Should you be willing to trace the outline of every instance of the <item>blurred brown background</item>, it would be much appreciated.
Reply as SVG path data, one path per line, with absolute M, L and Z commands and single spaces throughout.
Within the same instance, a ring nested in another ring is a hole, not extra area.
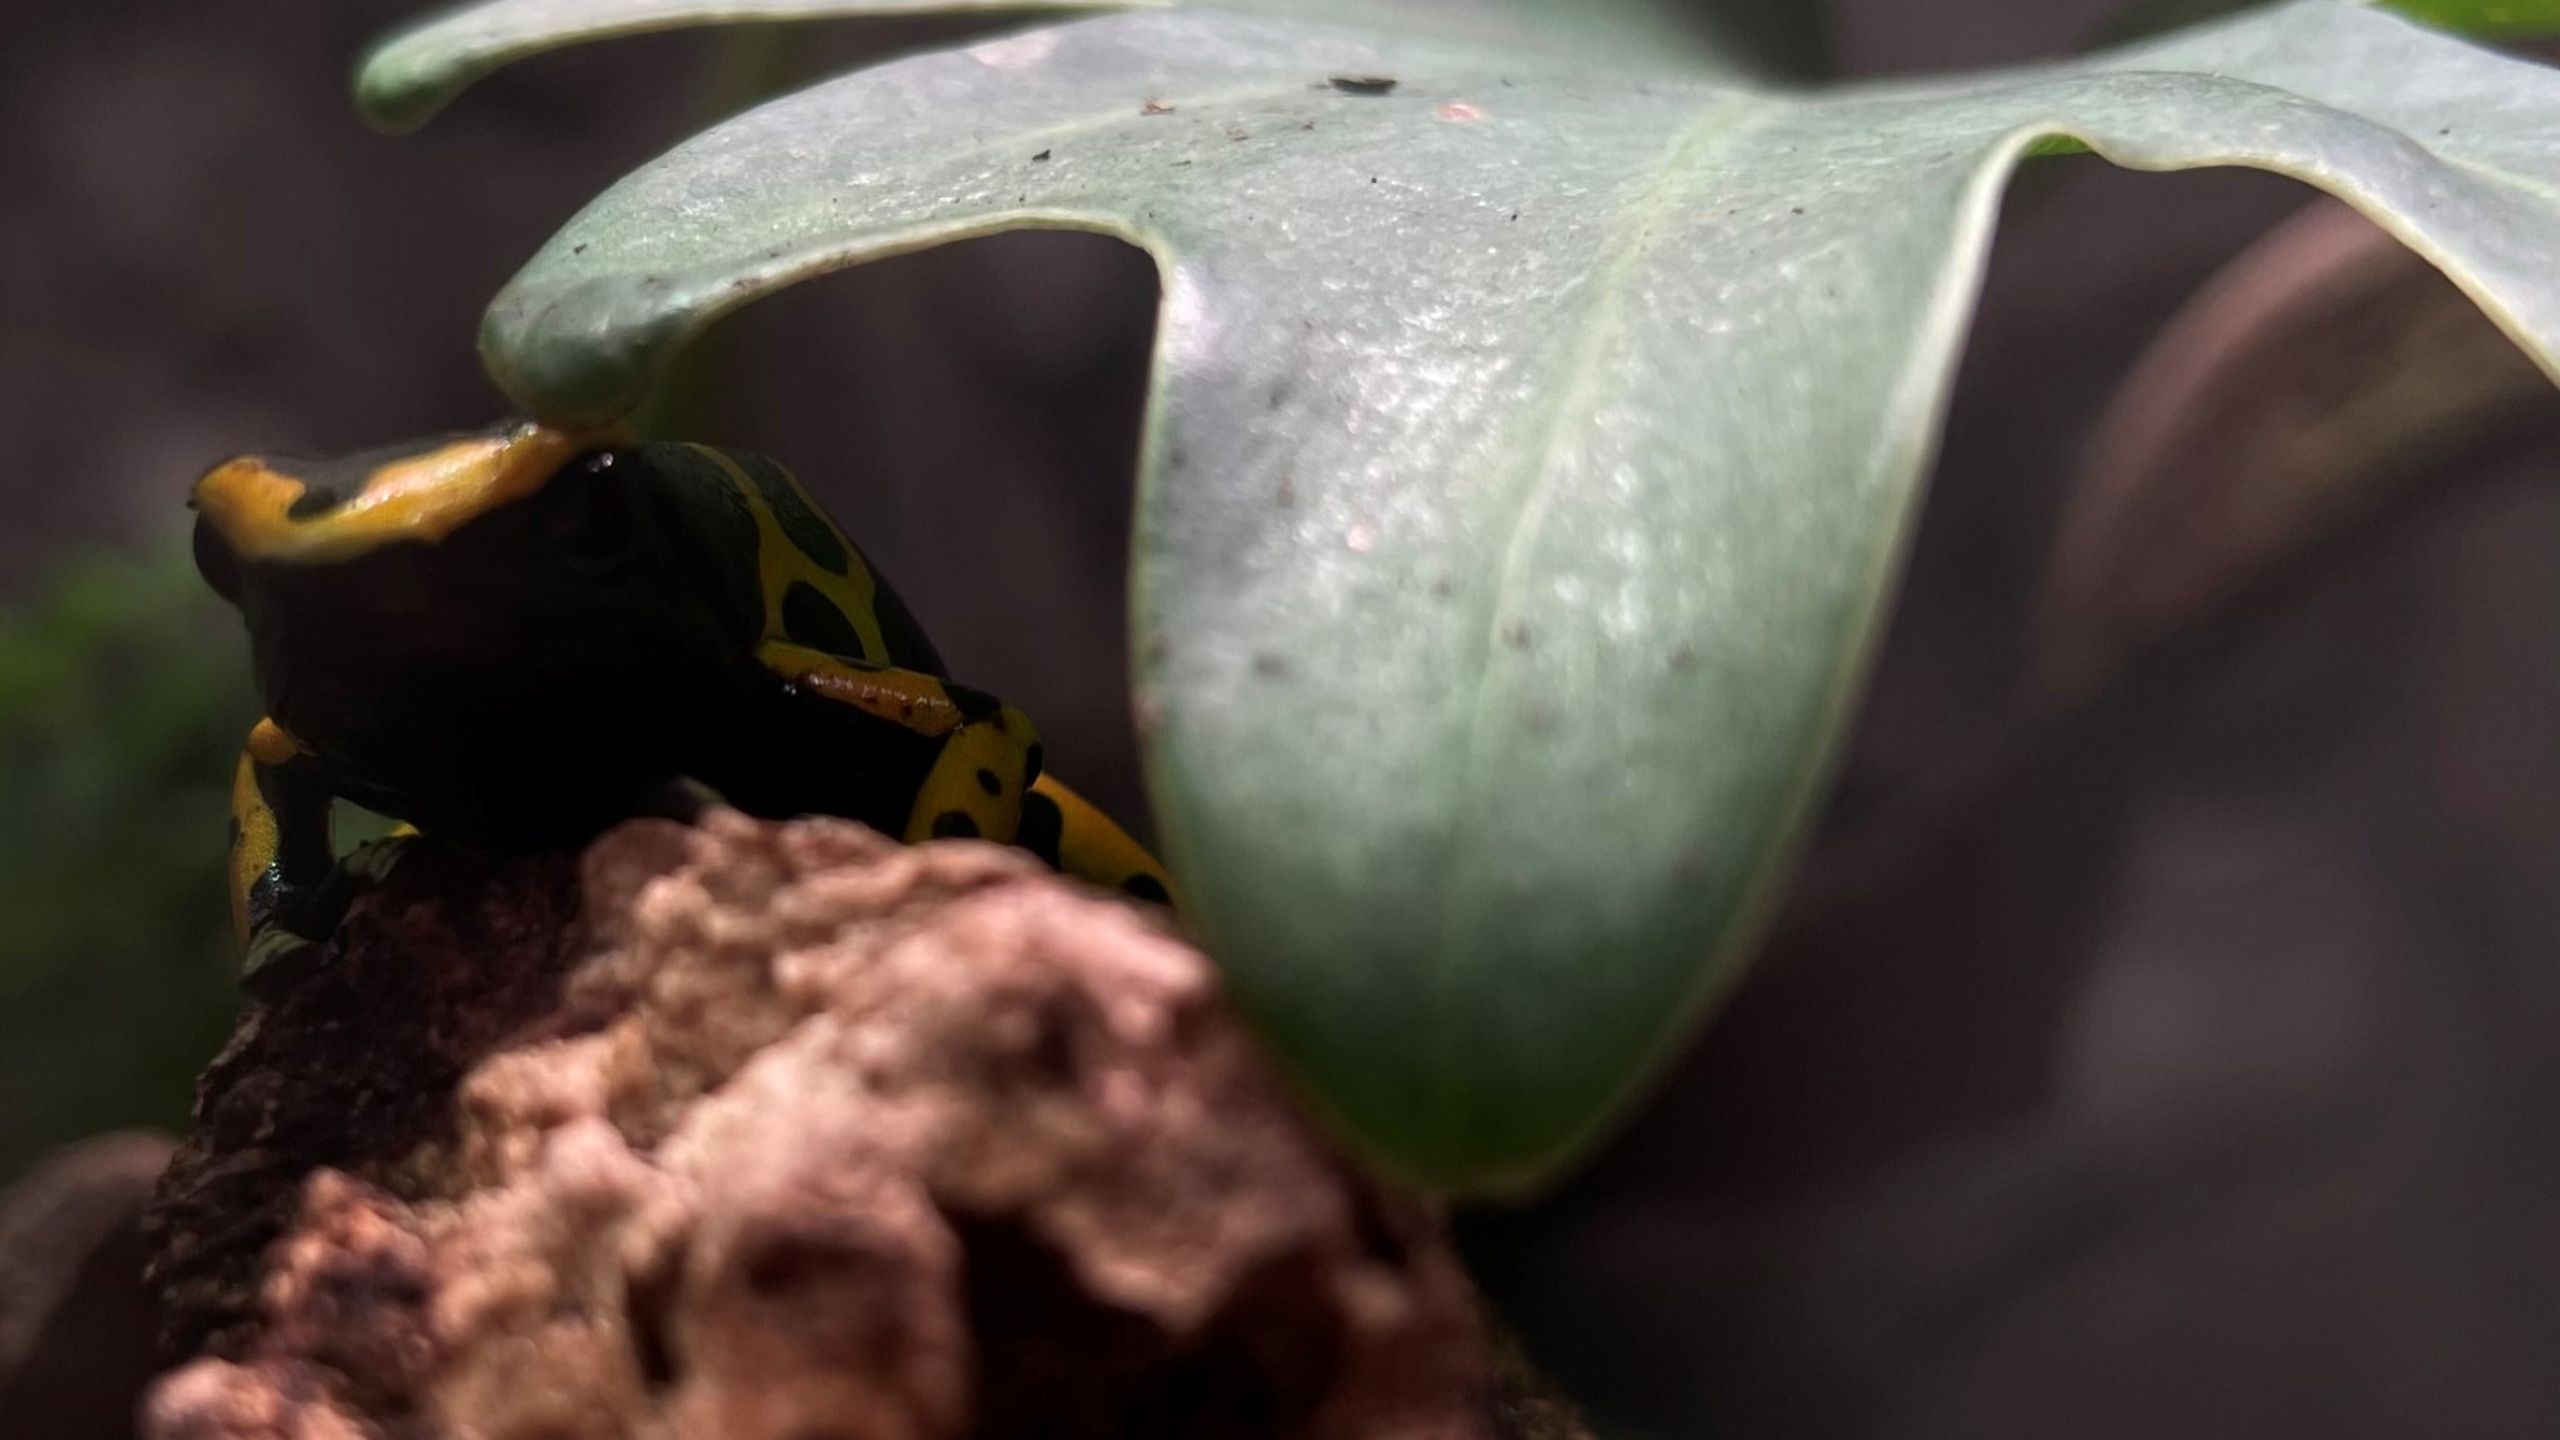
M 1462 1217 L 1473 1262 L 1536 1354 L 1627 1434 L 1791 1437 L 2560 1435 L 2560 437 L 2560 404 L 2430 277 L 2357 239 L 2360 222 L 2264 241 L 2308 196 L 2259 174 L 2128 175 L 2082 158 L 2035 166 L 2014 193 L 1902 609 L 1832 815 L 1769 955 L 1655 1102 L 1590 1172 L 1534 1206 Z M 486 420 L 498 403 L 470 352 L 479 305 L 584 198 L 712 117 L 779 55 L 802 71 L 955 33 L 908 23 L 769 47 L 678 34 L 592 47 L 502 74 L 415 138 L 371 136 L 343 101 L 351 58 L 407 5 L 17 0 L 0 20 L 0 442 L 0 1079 L 0 1183 L 83 1132 L 183 1121 L 186 1079 L 227 1025 L 217 868 L 227 750 L 249 710 L 226 617 L 171 564 L 185 482 L 234 450 L 327 453 Z M 1058 767 L 1123 814 L 1139 811 L 1118 614 L 1127 493 L 1155 280 L 1137 252 L 1098 237 L 1018 235 L 889 262 L 797 291 L 730 326 L 692 432 L 794 463 L 905 591 L 959 671 L 1038 716 Z M 2111 23 L 2109 0 L 1841 0 L 1829 8 L 1836 61 L 1851 74 L 1983 65 L 2066 53 Z M 23 1374 L 0 1385 L 7 1434 L 115 1433 Z M 148 1363 L 94 1337 L 66 1344 L 102 1377 Z M 2095 655 L 2103 684 L 2046 686 L 2058 655 Z

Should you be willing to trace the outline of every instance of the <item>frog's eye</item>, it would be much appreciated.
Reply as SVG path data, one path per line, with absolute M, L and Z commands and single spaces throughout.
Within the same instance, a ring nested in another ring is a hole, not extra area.
M 631 508 L 635 501 L 634 489 L 614 473 L 620 457 L 612 450 L 590 452 L 569 462 L 544 488 L 540 532 L 548 553 L 566 562 L 591 571 L 616 567 L 627 557 L 637 532 Z

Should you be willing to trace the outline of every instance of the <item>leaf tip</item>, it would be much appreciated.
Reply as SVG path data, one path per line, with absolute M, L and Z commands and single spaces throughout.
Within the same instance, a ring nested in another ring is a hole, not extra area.
M 411 133 L 425 125 L 478 76 L 476 72 L 460 72 L 418 54 L 418 31 L 397 33 L 372 49 L 356 68 L 352 88 L 354 105 L 362 121 L 381 134 L 396 136 Z
M 650 397 L 667 356 L 678 346 L 669 336 L 682 333 L 682 321 L 665 317 L 606 342 L 590 332 L 600 327 L 592 312 L 565 323 L 560 317 L 596 296 L 534 298 L 512 284 L 495 299 L 481 321 L 479 348 L 485 371 L 522 412 L 570 429 L 608 424 L 639 408 Z

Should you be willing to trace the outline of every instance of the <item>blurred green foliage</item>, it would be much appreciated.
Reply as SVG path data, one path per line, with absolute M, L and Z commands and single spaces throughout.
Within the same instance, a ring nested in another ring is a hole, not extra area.
M 2384 7 L 2439 28 L 2489 38 L 2526 38 L 2560 33 L 2560 0 L 2378 0 Z M 2219 19 L 2239 11 L 2261 7 L 2273 0 L 2133 0 L 2113 13 L 2094 38 L 2096 44 L 2116 44 Z
M 66 569 L 26 607 L 0 615 L 0 1185 L 54 1146 L 109 1127 L 183 1123 L 195 1074 L 223 1041 L 236 1007 L 223 879 L 228 783 L 239 740 L 256 714 L 238 621 L 198 580 L 181 539 L 141 554 L 84 560 Z

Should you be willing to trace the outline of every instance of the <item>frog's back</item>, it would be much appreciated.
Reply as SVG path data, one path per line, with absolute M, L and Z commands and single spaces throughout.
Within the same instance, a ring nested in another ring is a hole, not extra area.
M 712 583 L 725 589 L 724 603 L 756 618 L 757 640 L 783 639 L 847 659 L 944 676 L 949 673 L 936 649 L 893 586 L 811 498 L 787 468 L 762 456 L 691 443 L 651 442 L 631 447 L 630 453 L 661 486 L 681 516 L 681 532 L 701 538 Z

